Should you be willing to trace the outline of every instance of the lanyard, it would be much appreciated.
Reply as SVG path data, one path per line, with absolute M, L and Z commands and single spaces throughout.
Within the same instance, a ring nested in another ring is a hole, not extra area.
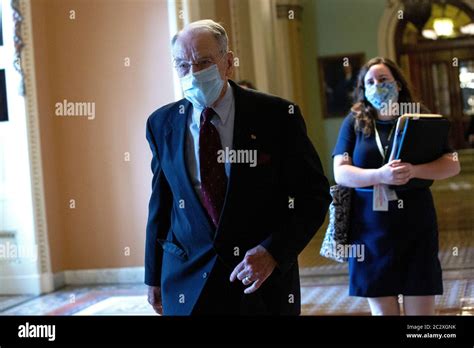
M 383 148 L 379 133 L 378 133 L 376 125 L 376 123 L 374 120 L 373 124 L 374 126 L 375 138 L 378 149 L 382 157 L 384 162 L 385 162 L 385 160 L 388 148 L 389 145 L 385 146 L 385 148 Z M 389 144 L 395 127 L 395 125 L 393 125 L 387 140 Z

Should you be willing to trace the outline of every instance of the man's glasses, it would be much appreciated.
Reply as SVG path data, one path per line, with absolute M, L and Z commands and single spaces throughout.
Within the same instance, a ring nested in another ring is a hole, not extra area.
M 214 64 L 219 64 L 222 59 L 225 55 L 225 54 L 220 57 L 217 63 L 216 63 L 214 59 L 210 58 L 205 58 L 201 59 L 194 63 L 181 60 L 177 59 L 174 60 L 174 66 L 177 72 L 179 77 L 183 77 L 187 75 L 191 70 L 191 66 L 196 66 L 198 72 L 199 71 L 200 71 L 208 68 Z

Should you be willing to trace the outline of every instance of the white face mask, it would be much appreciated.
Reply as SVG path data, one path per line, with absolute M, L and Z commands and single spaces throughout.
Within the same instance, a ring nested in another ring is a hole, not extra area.
M 190 73 L 180 79 L 185 98 L 191 102 L 195 106 L 203 108 L 212 106 L 220 96 L 224 83 L 220 75 L 217 65 L 215 64 L 207 68 L 195 73 Z

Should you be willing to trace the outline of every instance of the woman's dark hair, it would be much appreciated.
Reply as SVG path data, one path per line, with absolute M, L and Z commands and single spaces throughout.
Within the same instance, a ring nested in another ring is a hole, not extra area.
M 373 130 L 373 121 L 377 119 L 377 110 L 369 103 L 365 97 L 365 76 L 372 66 L 380 64 L 384 64 L 389 69 L 398 85 L 400 88 L 398 100 L 399 103 L 411 103 L 415 101 L 409 84 L 397 64 L 388 58 L 376 57 L 369 60 L 361 69 L 358 75 L 356 88 L 354 93 L 355 103 L 352 107 L 351 110 L 355 118 L 355 130 L 360 131 L 366 136 L 369 136 Z

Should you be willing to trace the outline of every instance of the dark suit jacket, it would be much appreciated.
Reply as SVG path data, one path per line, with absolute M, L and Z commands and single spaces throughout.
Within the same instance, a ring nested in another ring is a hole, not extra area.
M 147 138 L 153 154 L 152 165 L 153 177 L 146 236 L 145 269 L 145 284 L 152 286 L 161 286 L 164 315 L 187 315 L 191 313 L 202 291 L 217 258 L 230 268 L 228 274 L 245 256 L 246 251 L 260 244 L 266 248 L 278 262 L 278 266 L 265 283 L 265 291 L 259 289 L 263 300 L 272 313 L 287 314 L 300 314 L 300 289 L 297 257 L 323 223 L 330 202 L 329 185 L 324 175 L 319 157 L 307 135 L 304 121 L 297 106 L 283 99 L 243 88 L 230 81 L 235 98 L 234 149 L 257 150 L 258 160 L 256 168 L 240 163 L 232 163 L 223 212 L 216 232 L 212 226 L 206 212 L 192 186 L 185 163 L 186 120 L 192 109 L 191 103 L 184 99 L 160 108 L 149 117 L 147 124 Z

